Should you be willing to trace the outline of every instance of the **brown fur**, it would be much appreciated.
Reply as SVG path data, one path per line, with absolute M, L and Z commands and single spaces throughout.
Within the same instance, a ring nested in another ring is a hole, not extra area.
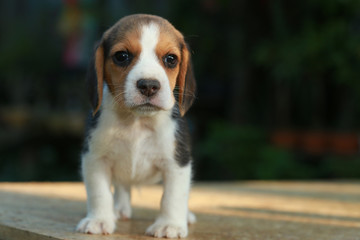
M 177 81 L 177 77 L 179 72 L 179 64 L 174 68 L 166 68 L 162 60 L 165 55 L 172 54 L 176 55 L 180 64 L 181 60 L 181 54 L 178 43 L 179 39 L 176 39 L 176 37 L 172 35 L 166 34 L 162 32 L 161 32 L 159 37 L 159 41 L 156 47 L 156 53 L 159 59 L 159 60 L 164 68 L 168 77 L 170 84 L 171 90 L 174 90 Z
M 97 106 L 94 111 L 93 114 L 94 116 L 96 113 L 99 109 L 102 101 L 103 89 L 103 78 L 104 74 L 103 71 L 104 57 L 104 53 L 103 46 L 99 46 L 96 51 L 95 56 L 95 67 L 97 78 L 97 82 L 98 102 Z
M 139 38 L 134 36 L 139 35 L 135 32 L 130 32 L 124 36 L 123 40 L 113 46 L 110 50 L 110 56 L 113 56 L 117 51 L 128 51 L 133 54 L 133 58 L 129 66 L 125 67 L 120 67 L 116 65 L 113 61 L 111 57 L 106 60 L 105 67 L 105 74 L 107 83 L 110 91 L 113 95 L 116 101 L 121 105 L 123 104 L 124 100 L 124 86 L 126 77 L 132 68 L 138 60 L 139 56 L 141 52 L 141 46 L 139 42 Z

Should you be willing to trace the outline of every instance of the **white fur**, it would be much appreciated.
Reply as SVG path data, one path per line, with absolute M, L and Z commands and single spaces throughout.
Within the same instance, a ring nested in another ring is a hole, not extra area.
M 174 103 L 173 97 L 165 71 L 159 63 L 155 53 L 155 47 L 158 41 L 159 29 L 155 24 L 143 27 L 141 42 L 142 50 L 139 61 L 130 72 L 126 81 L 126 100 L 128 105 L 135 105 L 142 101 L 142 97 L 135 88 L 136 80 L 143 78 L 154 78 L 160 81 L 161 87 L 153 103 L 164 109 L 146 117 L 134 113 L 127 109 L 121 109 L 117 106 L 111 93 L 105 87 L 101 113 L 97 126 L 90 134 L 89 151 L 82 156 L 82 172 L 88 196 L 88 215 L 78 224 L 77 231 L 96 234 L 111 234 L 115 229 L 116 218 L 122 218 L 126 219 L 131 217 L 130 194 L 130 187 L 133 185 L 158 182 L 162 177 L 164 184 L 164 192 L 162 197 L 160 214 L 153 225 L 148 228 L 146 234 L 158 237 L 166 237 L 171 238 L 186 237 L 188 233 L 187 222 L 195 222 L 195 216 L 187 210 L 191 176 L 191 166 L 180 167 L 175 159 L 175 151 L 177 124 L 171 117 L 171 109 Z M 114 197 L 111 191 L 112 182 L 115 190 Z
M 159 28 L 155 23 L 151 23 L 148 25 L 143 26 L 140 42 L 142 50 L 138 61 L 128 75 L 126 79 L 125 90 L 125 104 L 129 107 L 140 105 L 148 102 L 165 110 L 170 110 L 174 104 L 174 98 L 170 88 L 168 77 L 157 56 L 155 50 L 159 36 Z M 155 79 L 160 82 L 161 88 L 155 96 L 149 100 L 139 92 L 136 86 L 136 82 L 140 79 Z

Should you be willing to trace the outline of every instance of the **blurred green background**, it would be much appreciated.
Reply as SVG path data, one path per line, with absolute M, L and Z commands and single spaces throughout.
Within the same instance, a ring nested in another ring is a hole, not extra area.
M 180 0 L 137 1 L 133 0 L 68 0 L 64 1 L 16 0 L 8 1 L 2 0 L 0 7 L 0 181 L 68 181 L 79 180 L 80 154 L 84 129 L 84 120 L 90 108 L 87 99 L 84 82 L 87 67 L 95 41 L 101 38 L 101 33 L 123 16 L 134 13 L 148 13 L 163 16 L 175 25 L 185 36 L 192 49 L 195 72 L 198 84 L 198 96 L 192 110 L 187 114 L 193 138 L 196 180 L 283 179 L 358 179 L 360 175 L 359 137 L 360 113 L 360 0 L 307 0 L 301 1 L 271 0 L 204 0 L 200 1 Z

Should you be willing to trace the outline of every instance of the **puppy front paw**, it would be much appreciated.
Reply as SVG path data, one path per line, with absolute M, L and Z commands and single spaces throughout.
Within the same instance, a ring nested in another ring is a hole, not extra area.
M 82 219 L 77 226 L 76 230 L 79 232 L 90 234 L 103 234 L 105 235 L 113 233 L 115 229 L 115 223 L 116 222 L 111 219 L 97 218 L 85 217 L 87 218 Z
M 158 219 L 155 223 L 150 226 L 146 231 L 146 234 L 157 238 L 183 238 L 187 237 L 188 233 L 188 228 L 186 224 L 183 224 L 173 223 L 169 221 Z

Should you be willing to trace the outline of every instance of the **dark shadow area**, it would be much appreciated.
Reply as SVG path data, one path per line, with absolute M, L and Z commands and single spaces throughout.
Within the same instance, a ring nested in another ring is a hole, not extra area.
M 79 180 L 79 160 L 84 129 L 84 120 L 90 109 L 84 83 L 88 64 L 92 56 L 95 44 L 101 37 L 103 32 L 124 16 L 135 13 L 146 13 L 159 15 L 167 19 L 183 33 L 191 48 L 193 64 L 198 85 L 197 100 L 187 116 L 193 140 L 193 150 L 196 180 L 284 179 L 358 179 L 360 175 L 359 135 L 360 123 L 360 54 L 360 2 L 356 0 L 343 1 L 309 0 L 292 2 L 284 0 L 251 0 L 237 1 L 215 0 L 202 1 L 182 0 L 135 0 L 98 0 L 36 1 L 14 0 L 0 2 L 0 83 L 0 181 L 68 181 Z

